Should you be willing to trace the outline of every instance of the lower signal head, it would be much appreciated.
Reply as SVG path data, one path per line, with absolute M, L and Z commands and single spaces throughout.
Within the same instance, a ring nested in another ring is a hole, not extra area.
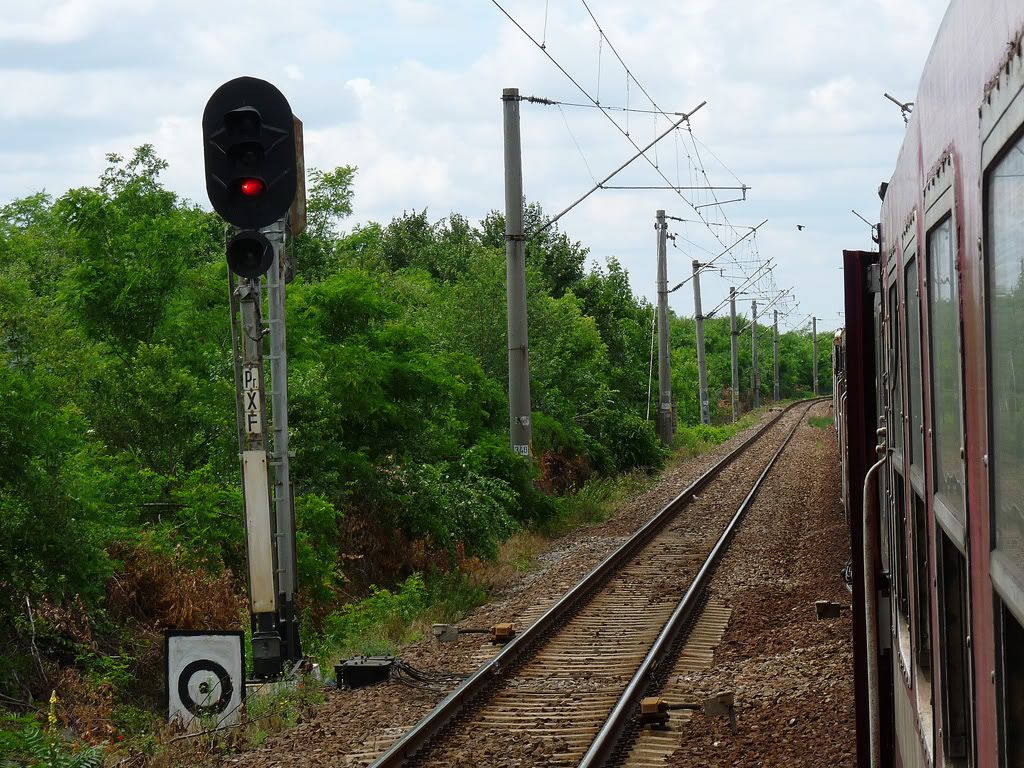
M 253 279 L 258 278 L 269 270 L 273 260 L 273 247 L 269 240 L 261 233 L 255 230 L 244 230 L 234 235 L 228 242 L 226 250 L 228 265 L 232 272 L 242 277 Z

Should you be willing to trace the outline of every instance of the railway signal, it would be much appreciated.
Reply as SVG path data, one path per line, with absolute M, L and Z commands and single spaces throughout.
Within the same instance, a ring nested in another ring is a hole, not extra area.
M 294 118 L 288 101 L 276 87 L 266 81 L 250 77 L 239 77 L 221 85 L 213 94 L 206 105 L 202 122 L 207 193 L 214 209 L 229 223 L 239 228 L 253 230 L 270 225 L 286 214 L 296 196 L 297 182 Z
M 241 76 L 218 87 L 208 101 L 202 118 L 206 184 L 212 207 L 231 225 L 226 246 L 231 301 L 232 343 L 235 372 L 239 440 L 246 525 L 246 543 L 252 634 L 253 676 L 266 679 L 280 675 L 286 662 L 303 658 L 294 607 L 295 579 L 294 519 L 287 456 L 287 382 L 284 301 L 284 247 L 289 213 L 295 204 L 303 163 L 295 148 L 301 145 L 301 123 L 294 117 L 287 99 L 270 82 Z M 272 422 L 265 406 L 267 387 L 264 378 L 264 336 L 270 331 Z M 269 330 L 261 320 L 261 277 L 267 275 Z M 303 226 L 304 199 L 290 214 L 295 226 Z

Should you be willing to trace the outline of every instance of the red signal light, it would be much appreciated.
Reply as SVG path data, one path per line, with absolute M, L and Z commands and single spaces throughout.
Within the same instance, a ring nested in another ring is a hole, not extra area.
M 252 178 L 241 180 L 240 189 L 243 196 L 250 197 L 257 197 L 261 195 L 266 187 L 263 180 Z

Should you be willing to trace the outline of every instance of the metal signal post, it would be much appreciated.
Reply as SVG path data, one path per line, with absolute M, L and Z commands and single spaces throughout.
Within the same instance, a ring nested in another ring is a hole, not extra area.
M 290 462 L 288 436 L 288 404 L 285 294 L 286 252 L 286 221 L 282 218 L 272 226 L 262 229 L 274 249 L 273 261 L 267 275 L 268 311 L 268 327 L 270 344 L 271 402 L 271 440 L 270 461 L 274 476 L 273 491 L 279 604 L 278 609 L 279 630 L 282 641 L 282 657 L 295 662 L 302 658 L 301 645 L 294 603 L 297 579 L 296 542 L 294 503 L 290 478 Z
M 275 521 L 271 514 L 271 494 L 268 475 L 266 402 L 263 363 L 263 327 L 261 319 L 261 295 L 259 279 L 243 278 L 236 284 L 234 274 L 229 272 L 232 338 L 236 387 L 239 446 L 242 472 L 249 590 L 253 629 L 252 649 L 254 675 L 258 677 L 275 677 L 282 671 L 281 640 L 278 627 L 278 595 L 275 541 Z

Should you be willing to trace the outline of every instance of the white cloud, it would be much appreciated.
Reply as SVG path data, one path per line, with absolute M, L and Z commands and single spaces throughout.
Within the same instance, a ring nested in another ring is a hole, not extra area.
M 36 63 L 0 60 L 1 198 L 95 182 L 107 151 L 125 152 L 147 140 L 170 162 L 166 183 L 184 196 L 205 204 L 199 119 L 207 97 L 219 83 L 245 72 L 277 82 L 304 121 L 307 167 L 358 164 L 354 220 L 387 220 L 405 210 L 429 208 L 435 218 L 456 210 L 476 219 L 503 205 L 501 88 L 516 85 L 523 93 L 576 102 L 586 99 L 498 10 L 474 0 L 391 0 L 385 5 L 349 0 L 304 0 L 282 14 L 271 0 L 182 0 L 171 5 L 127 0 L 71 0 L 29 3 L 0 0 L 0 37 Z M 866 227 L 848 213 L 853 207 L 870 216 L 879 207 L 873 190 L 889 174 L 904 129 L 897 110 L 880 96 L 884 90 L 911 98 L 941 12 L 925 0 L 777 0 L 739 5 L 703 0 L 653 0 L 646 4 L 590 0 L 608 38 L 604 43 L 581 5 L 510 0 L 504 5 L 587 90 L 607 105 L 647 106 L 645 97 L 627 80 L 609 41 L 664 109 L 685 110 L 706 99 L 708 104 L 692 121 L 708 176 L 716 185 L 750 184 L 749 202 L 701 209 L 710 222 L 749 225 L 770 219 L 757 238 L 762 257 L 776 257 L 778 284 L 796 284 L 804 303 L 824 315 L 840 304 L 838 261 L 842 247 L 864 245 Z M 525 104 L 521 104 L 525 192 L 551 212 L 563 208 L 635 150 L 597 110 Z M 653 294 L 653 217 L 656 207 L 688 219 L 696 215 L 672 192 L 598 192 L 562 220 L 564 230 L 591 248 L 595 260 L 618 255 L 641 293 Z M 721 249 L 706 227 L 678 224 L 680 237 L 669 264 L 674 276 L 689 270 L 688 259 Z M 658 164 L 669 178 L 688 185 L 703 182 L 686 160 L 694 146 L 671 140 L 658 147 Z M 633 114 L 627 123 L 633 140 L 646 144 L 659 128 L 653 116 Z M 84 63 L 130 40 L 141 50 L 115 66 Z M 660 184 L 659 176 L 640 160 L 620 177 L 627 184 Z M 686 290 L 672 295 L 676 310 L 690 312 Z M 726 290 L 725 282 L 708 277 L 708 297 Z M 710 192 L 686 192 L 696 205 L 712 201 Z
M 108 19 L 123 15 L 139 15 L 153 7 L 151 0 L 36 0 L 27 3 L 16 0 L 6 0 L 0 4 L 0 40 L 29 42 L 50 45 L 65 43 L 83 39 L 102 27 Z

